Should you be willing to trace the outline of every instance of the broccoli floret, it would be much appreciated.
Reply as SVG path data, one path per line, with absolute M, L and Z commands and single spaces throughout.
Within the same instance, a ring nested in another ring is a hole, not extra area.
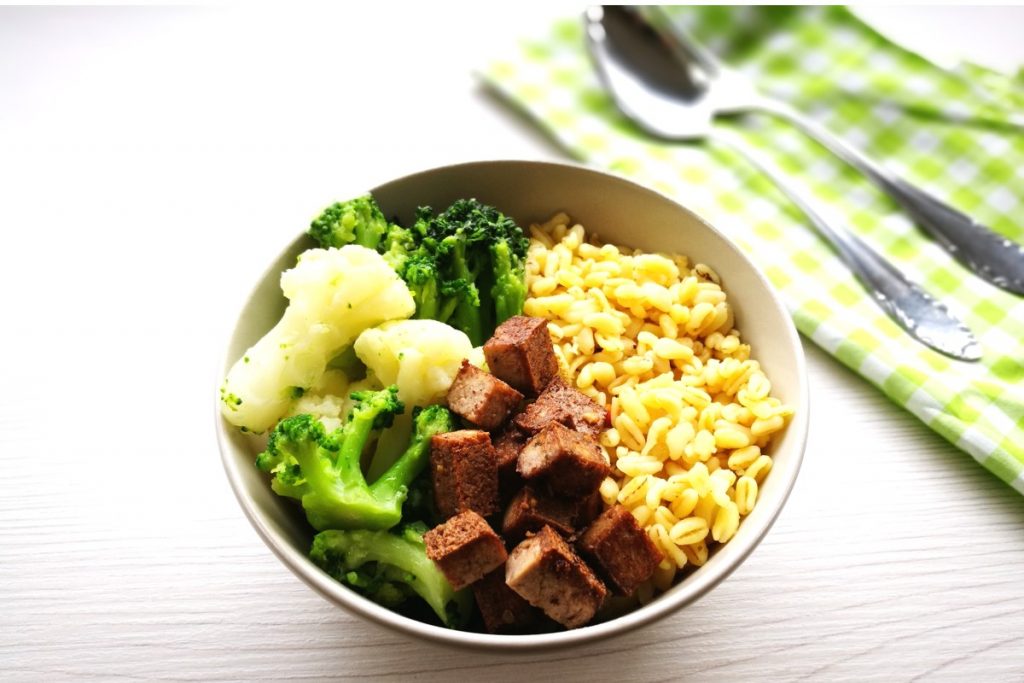
M 413 435 L 405 452 L 371 485 L 367 483 L 360 465 L 363 450 L 374 432 L 388 427 L 404 407 L 397 397 L 397 387 L 393 386 L 383 390 L 353 392 L 354 406 L 344 426 L 329 435 L 319 420 L 305 413 L 281 420 L 271 434 L 266 451 L 257 456 L 256 464 L 258 468 L 273 475 L 272 488 L 278 494 L 300 500 L 310 523 L 316 529 L 387 529 L 399 523 L 409 484 L 425 469 L 429 455 L 430 438 L 435 434 L 453 430 L 455 426 L 451 413 L 441 406 L 432 406 L 415 414 Z
M 453 414 L 445 407 L 438 405 L 432 405 L 413 412 L 413 432 L 409 445 L 405 451 L 374 483 L 371 488 L 376 496 L 389 499 L 399 499 L 399 511 L 407 495 L 409 485 L 425 468 L 429 459 L 431 438 L 435 435 L 453 431 L 457 428 Z
M 414 235 L 411 231 L 396 224 L 392 223 L 378 245 L 378 250 L 387 262 L 399 275 L 403 274 L 411 254 L 415 251 L 417 246 Z
M 335 203 L 328 207 L 312 222 L 308 232 L 321 246 L 339 248 L 348 244 L 355 244 L 376 250 L 389 227 L 383 213 L 372 195 L 364 195 L 348 201 Z
M 525 281 L 525 255 L 518 255 L 514 252 L 511 240 L 492 243 L 490 248 L 493 266 L 494 280 L 491 291 L 492 298 L 494 302 L 496 326 L 513 316 L 521 314 L 524 306 L 527 292 Z
M 497 325 L 513 315 L 521 313 L 525 295 L 525 265 L 528 240 L 515 222 L 497 210 L 474 199 L 461 199 L 453 203 L 448 209 L 427 221 L 422 233 L 438 243 L 438 261 L 443 283 L 440 289 L 452 311 L 451 316 L 443 320 L 466 333 L 474 345 L 481 345 Z
M 388 221 L 371 195 L 329 206 L 311 225 L 309 234 L 327 248 L 353 243 L 376 249 L 408 286 L 416 305 L 415 318 L 443 321 L 467 334 L 474 345 L 478 346 L 506 319 L 521 312 L 526 297 L 525 268 L 528 239 L 516 223 L 496 209 L 473 199 L 460 199 L 436 216 L 431 207 L 418 207 L 412 227 L 405 228 Z
M 485 329 L 493 329 L 493 325 L 488 326 L 484 319 L 491 311 L 489 301 L 481 300 L 489 295 L 489 290 L 476 286 L 476 281 L 482 273 L 476 251 L 470 248 L 470 244 L 463 234 L 457 233 L 447 237 L 441 241 L 441 249 L 447 261 L 449 278 L 442 287 L 442 292 L 451 298 L 454 303 L 453 311 L 447 322 L 467 335 L 475 347 L 483 343 Z
M 414 591 L 425 600 L 445 625 L 455 627 L 465 624 L 471 613 L 472 599 L 468 590 L 456 592 L 431 560 L 426 556 L 423 538 L 426 528 L 422 523 L 405 525 L 396 531 L 344 530 L 325 530 L 315 536 L 310 553 L 311 560 L 335 579 L 351 586 L 372 600 L 388 607 L 398 606 Z
M 436 255 L 421 248 L 409 256 L 402 274 L 416 304 L 416 310 L 414 317 L 421 319 L 434 319 L 446 323 L 446 318 L 441 315 L 442 302 L 441 297 L 441 275 L 438 267 Z M 447 316 L 451 314 L 449 309 Z

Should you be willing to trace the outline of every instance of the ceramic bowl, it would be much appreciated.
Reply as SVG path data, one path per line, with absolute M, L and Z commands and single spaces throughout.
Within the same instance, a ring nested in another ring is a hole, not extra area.
M 616 176 L 574 165 L 523 161 L 487 161 L 440 167 L 387 182 L 371 190 L 386 215 L 410 222 L 417 206 L 445 207 L 457 198 L 472 197 L 495 206 L 525 227 L 563 210 L 604 241 L 652 251 L 682 253 L 715 269 L 734 309 L 736 325 L 773 383 L 773 394 L 795 408 L 794 418 L 772 447 L 774 466 L 760 490 L 758 504 L 729 542 L 715 550 L 705 565 L 684 575 L 673 588 L 644 606 L 619 617 L 571 631 L 518 636 L 456 631 L 417 621 L 377 605 L 330 578 L 306 557 L 313 532 L 295 503 L 272 494 L 266 477 L 253 466 L 261 446 L 258 441 L 232 427 L 217 414 L 216 425 L 224 466 L 241 507 L 263 540 L 290 570 L 327 599 L 353 613 L 403 633 L 446 644 L 509 651 L 568 646 L 601 639 L 646 626 L 689 605 L 719 584 L 749 556 L 778 516 L 796 480 L 805 445 L 809 402 L 802 345 L 786 308 L 765 277 L 727 237 L 681 205 L 659 193 Z M 242 308 L 226 346 L 220 379 L 240 355 L 276 322 L 285 306 L 278 284 L 280 272 L 294 265 L 296 254 L 314 245 L 305 235 L 298 235 L 270 265 Z

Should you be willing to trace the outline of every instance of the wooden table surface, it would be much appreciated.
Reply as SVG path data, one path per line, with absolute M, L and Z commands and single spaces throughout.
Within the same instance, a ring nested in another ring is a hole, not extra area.
M 0 353 L 0 676 L 1 680 L 288 680 L 292 679 L 469 680 L 1024 680 L 1024 499 L 806 340 L 813 408 L 807 457 L 792 497 L 765 541 L 727 581 L 700 602 L 647 629 L 580 649 L 516 655 L 454 650 L 412 640 L 355 618 L 317 596 L 274 559 L 245 520 L 226 483 L 215 444 L 211 398 L 216 366 L 238 300 L 269 259 L 327 199 L 346 196 L 401 173 L 453 161 L 503 157 L 561 159 L 545 139 L 482 92 L 469 73 L 482 46 L 523 33 L 554 15 L 551 9 L 524 12 L 510 6 L 467 10 L 410 9 L 398 25 L 385 25 L 386 8 L 373 15 L 218 9 L 0 9 L 0 282 L 6 312 Z

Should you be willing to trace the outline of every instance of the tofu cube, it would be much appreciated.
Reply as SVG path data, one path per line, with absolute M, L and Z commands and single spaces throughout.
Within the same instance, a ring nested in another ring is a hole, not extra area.
M 620 594 L 631 595 L 637 586 L 651 577 L 663 556 L 633 516 L 626 508 L 617 505 L 603 512 L 582 535 L 577 545 L 583 555 L 594 563 L 608 583 Z
M 460 430 L 432 436 L 430 462 L 436 504 L 441 515 L 447 518 L 466 510 L 472 510 L 485 517 L 499 512 L 497 458 L 489 433 L 478 430 Z
M 548 525 L 566 537 L 574 532 L 574 519 L 576 515 L 576 502 L 568 499 L 549 496 L 530 487 L 524 487 L 511 501 L 505 512 L 502 525 L 502 534 L 508 543 L 517 543 L 529 532 L 535 532 Z
M 503 541 L 480 515 L 470 510 L 455 516 L 425 534 L 426 555 L 433 560 L 455 590 L 459 590 L 479 580 L 505 562 L 508 556 Z
M 510 424 L 495 436 L 492 440 L 496 455 L 499 481 L 499 493 L 505 500 L 522 486 L 523 482 L 516 470 L 520 452 L 528 440 L 528 436 Z
M 464 360 L 450 388 L 447 397 L 448 406 L 454 412 L 483 430 L 491 431 L 501 426 L 523 399 L 523 395 L 498 378 Z
M 545 319 L 522 316 L 513 316 L 499 325 L 491 339 L 483 345 L 484 355 L 491 373 L 525 395 L 536 396 L 558 373 L 558 365 Z
M 509 587 L 505 581 L 505 567 L 502 565 L 471 586 L 477 606 L 482 616 L 485 628 L 489 633 L 521 633 L 531 629 L 540 619 L 540 612 Z
M 569 429 L 555 421 L 537 433 L 521 450 L 517 464 L 517 470 L 528 482 L 543 481 L 552 494 L 578 498 L 592 494 L 611 471 L 596 439 Z
M 607 595 L 607 589 L 592 571 L 568 545 L 564 539 L 548 525 L 535 535 L 523 541 L 512 550 L 506 563 L 506 584 L 532 605 L 542 610 L 550 618 L 568 628 L 577 628 L 591 621 Z
M 557 422 L 573 430 L 599 437 L 602 431 L 610 427 L 610 415 L 606 409 L 589 397 L 567 384 L 560 378 L 555 378 L 545 389 L 541 395 L 521 413 L 514 418 L 515 425 L 520 429 L 533 435 L 552 422 Z

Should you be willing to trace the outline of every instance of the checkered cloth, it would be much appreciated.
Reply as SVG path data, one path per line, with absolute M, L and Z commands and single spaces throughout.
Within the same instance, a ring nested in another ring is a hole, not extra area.
M 984 359 L 975 365 L 951 360 L 914 341 L 883 313 L 823 239 L 772 184 L 726 147 L 707 145 L 670 144 L 647 137 L 620 115 L 601 87 L 585 51 L 581 19 L 565 19 L 522 45 L 515 54 L 487 65 L 480 75 L 497 91 L 528 114 L 579 160 L 617 172 L 678 199 L 727 233 L 761 267 L 785 299 L 800 331 L 1006 482 L 1024 494 L 1024 300 L 976 278 L 915 226 L 896 204 L 865 179 L 792 126 L 766 116 L 717 123 L 741 135 L 813 195 L 825 216 L 849 227 L 947 305 L 973 329 L 983 346 Z M 929 189 L 993 229 L 1019 242 L 1024 239 L 1024 74 L 1013 79 L 969 64 L 947 72 L 887 41 L 843 8 L 760 8 L 706 7 L 674 9 L 676 20 L 723 59 L 747 74 L 769 93 L 785 99 L 915 183 Z

